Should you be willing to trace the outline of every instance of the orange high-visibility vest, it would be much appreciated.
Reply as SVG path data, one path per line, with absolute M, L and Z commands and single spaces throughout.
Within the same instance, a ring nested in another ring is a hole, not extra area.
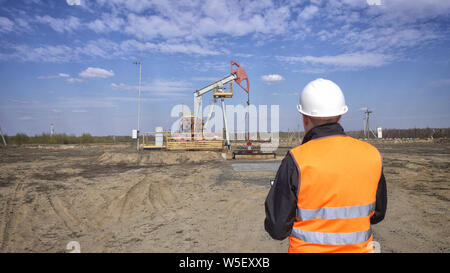
M 372 233 L 370 225 L 370 217 L 374 214 L 377 187 L 382 171 L 382 157 L 375 147 L 365 142 L 346 136 L 331 136 L 312 140 L 290 150 L 299 172 L 299 185 L 296 218 L 289 239 L 289 252 L 373 252 L 372 243 Z

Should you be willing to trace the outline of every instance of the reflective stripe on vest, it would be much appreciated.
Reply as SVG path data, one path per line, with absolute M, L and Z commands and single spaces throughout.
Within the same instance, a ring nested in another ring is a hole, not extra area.
M 371 229 L 364 231 L 360 232 L 348 233 L 335 233 L 313 232 L 307 231 L 295 228 L 293 228 L 291 234 L 293 236 L 303 241 L 314 244 L 335 245 L 347 245 L 361 243 L 367 241 L 370 237 L 372 233 Z
M 369 216 L 373 212 L 375 208 L 375 202 L 367 205 L 348 206 L 342 207 L 324 207 L 317 209 L 301 209 L 297 208 L 296 215 L 300 220 L 323 219 L 345 219 L 352 218 Z

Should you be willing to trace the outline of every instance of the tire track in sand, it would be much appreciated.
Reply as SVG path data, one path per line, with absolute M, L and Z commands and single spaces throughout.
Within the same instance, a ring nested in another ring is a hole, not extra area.
M 10 198 L 7 200 L 4 213 L 4 221 L 5 225 L 3 231 L 1 248 L 1 252 L 7 252 L 10 240 L 10 236 L 13 232 L 16 223 L 17 211 L 23 203 L 25 193 L 23 190 L 23 183 L 18 183 L 15 188 L 10 195 Z
M 123 194 L 112 200 L 107 209 L 106 216 L 114 218 L 118 222 L 122 221 L 126 218 L 138 216 L 141 212 L 148 213 L 163 209 L 176 201 L 176 196 L 170 187 L 170 186 L 164 183 L 165 179 L 155 179 L 155 177 L 146 176 L 131 187 Z
M 55 213 L 63 222 L 66 227 L 73 233 L 80 234 L 82 231 L 81 222 L 69 212 L 69 211 L 64 205 L 61 200 L 56 196 L 52 197 L 48 195 L 47 196 L 48 202 Z

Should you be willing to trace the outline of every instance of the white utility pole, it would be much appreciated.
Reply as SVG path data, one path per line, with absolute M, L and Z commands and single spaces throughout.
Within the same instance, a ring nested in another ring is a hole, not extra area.
M 364 114 L 365 113 L 364 123 L 365 125 L 364 130 L 364 134 L 366 138 L 370 138 L 370 133 L 372 133 L 376 139 L 376 136 L 374 132 L 370 129 L 370 114 L 374 111 L 370 110 L 367 106 L 367 108 L 363 110 L 365 110 Z
M 138 117 L 137 134 L 137 151 L 141 150 L 140 149 L 140 143 L 139 139 L 140 129 L 140 108 L 141 90 L 141 81 L 142 63 L 142 57 L 141 57 L 139 62 L 134 62 L 134 64 L 138 64 L 139 66 L 139 79 L 138 94 Z
M 2 138 L 4 146 L 5 146 L 6 148 L 7 144 L 3 135 L 1 128 L 0 129 L 0 134 Z

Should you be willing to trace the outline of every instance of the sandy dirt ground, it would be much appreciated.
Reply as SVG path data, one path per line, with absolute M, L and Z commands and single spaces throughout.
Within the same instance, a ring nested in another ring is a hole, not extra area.
M 269 189 L 269 180 L 274 177 L 278 166 L 287 149 L 279 149 L 277 160 L 253 161 L 243 161 L 223 160 L 220 154 L 215 152 L 182 152 L 144 151 L 137 155 L 129 145 L 63 145 L 59 146 L 42 146 L 12 147 L 0 150 L 0 252 L 65 252 L 69 241 L 78 241 L 82 252 L 287 252 L 288 241 L 273 241 L 264 230 L 264 201 Z M 375 240 L 380 243 L 382 252 L 450 252 L 449 210 L 450 206 L 449 176 L 450 144 L 433 142 L 409 143 L 392 143 L 380 142 L 375 144 L 383 154 L 384 170 L 388 185 L 388 211 L 384 221 L 373 227 Z

